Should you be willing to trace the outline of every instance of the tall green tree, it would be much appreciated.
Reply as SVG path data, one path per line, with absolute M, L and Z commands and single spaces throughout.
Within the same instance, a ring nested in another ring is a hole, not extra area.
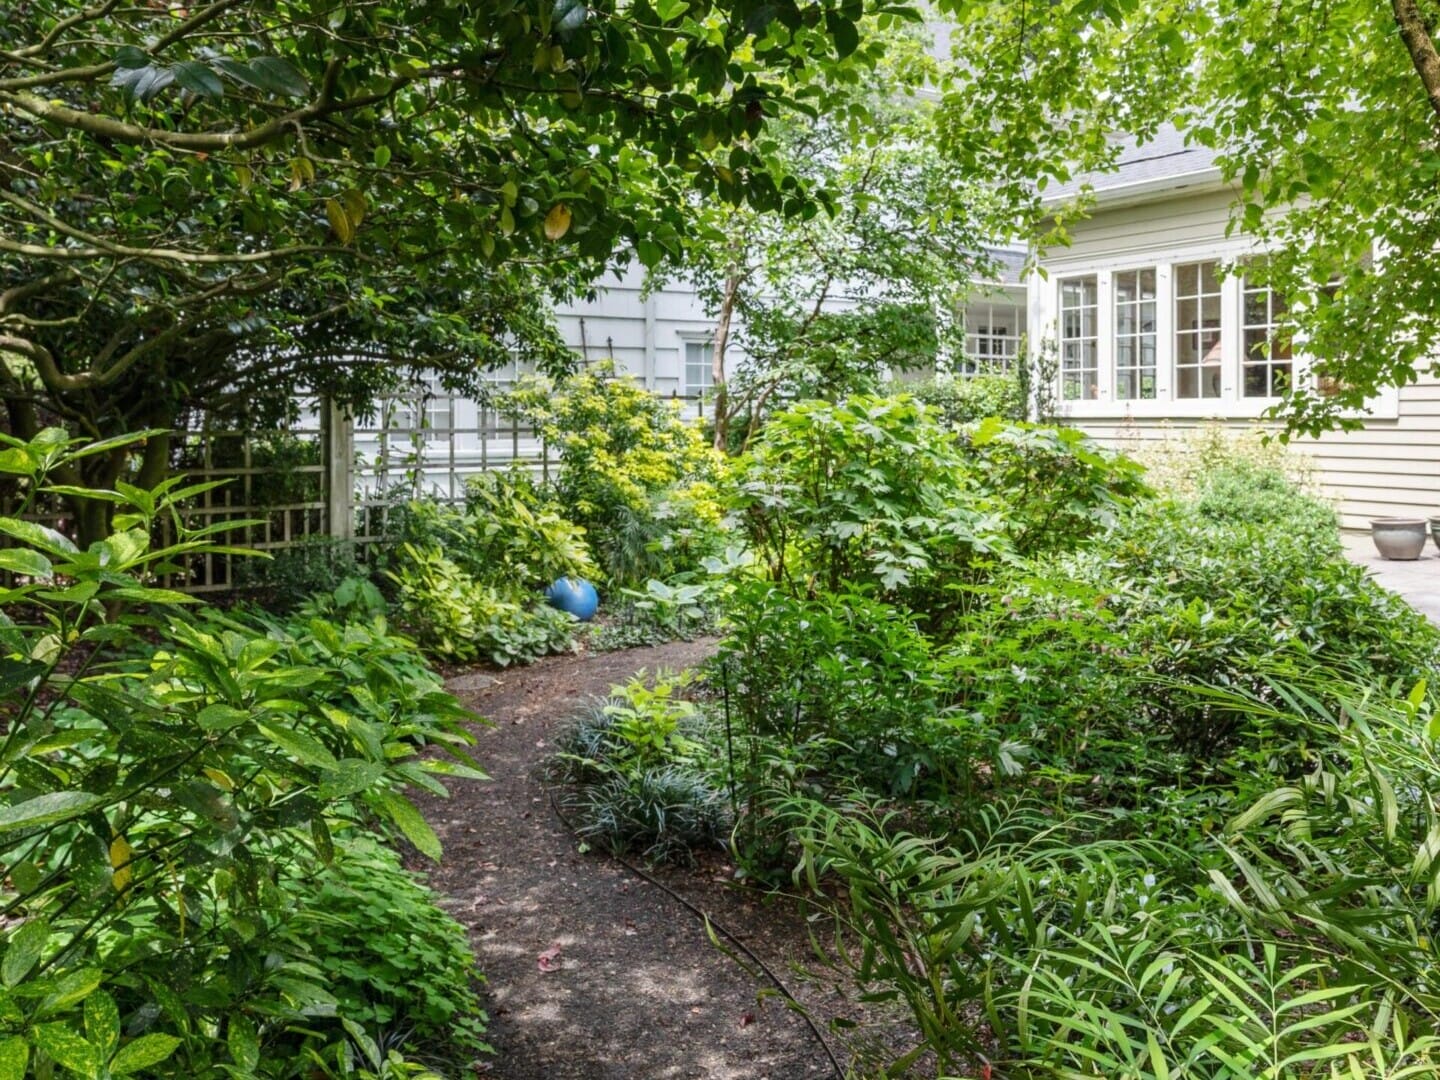
M 866 27 L 865 46 L 875 59 L 863 76 L 853 68 L 811 70 L 797 99 L 801 108 L 759 134 L 751 145 L 822 196 L 814 206 L 797 215 L 773 215 L 753 206 L 695 199 L 694 222 L 680 256 L 659 278 L 688 278 L 716 319 L 712 353 L 714 442 L 719 447 L 746 445 L 766 415 L 790 401 L 872 386 L 885 371 L 928 366 L 947 348 L 955 349 L 961 307 L 973 281 L 991 270 L 984 245 L 1012 227 L 998 212 L 1004 206 L 975 175 L 958 169 L 937 150 L 936 97 L 948 78 L 948 65 L 931 54 L 932 42 L 920 26 L 891 17 Z
M 1145 141 L 1163 124 L 1175 124 L 1197 143 L 1215 149 L 1223 174 L 1237 188 L 1233 227 L 1253 233 L 1269 260 L 1246 271 L 1265 278 L 1290 299 L 1295 327 L 1324 382 L 1296 388 L 1279 410 L 1294 431 L 1312 432 L 1357 422 L 1348 413 L 1385 386 L 1406 384 L 1434 363 L 1440 343 L 1440 197 L 1440 61 L 1432 37 L 1440 6 L 1432 1 L 1282 0 L 1262 5 L 1243 0 L 1060 0 L 1046 4 L 948 1 L 941 5 L 957 19 L 957 82 L 942 106 L 946 151 L 959 168 L 993 177 L 998 191 L 1040 230 L 1042 243 L 1062 242 L 1075 207 L 1051 217 L 1041 203 L 1048 183 L 1114 165 L 1123 133 Z
M 547 316 L 551 298 L 582 287 L 618 256 L 655 263 L 678 248 L 690 191 L 768 212 L 800 213 L 811 201 L 803 183 L 757 147 L 766 120 L 789 107 L 796 73 L 865 62 L 857 22 L 878 0 L 216 0 L 201 3 L 23 0 L 0 23 L 0 389 L 9 429 L 27 437 L 54 418 L 91 437 L 175 425 L 184 412 L 239 403 L 283 409 L 300 384 L 361 402 L 392 378 L 393 362 L 439 367 L 457 388 L 517 350 L 552 367 L 566 359 Z M 121 452 L 84 458 L 71 482 L 108 488 L 134 464 Z M 165 436 L 149 440 L 140 481 L 154 482 L 169 456 Z

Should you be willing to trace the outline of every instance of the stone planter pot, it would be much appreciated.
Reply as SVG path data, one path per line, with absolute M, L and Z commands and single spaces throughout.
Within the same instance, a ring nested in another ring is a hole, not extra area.
M 1430 533 L 1437 547 L 1440 548 L 1440 516 L 1433 516 L 1429 519 Z
M 1371 520 L 1372 538 L 1381 557 L 1393 560 L 1417 560 L 1424 548 L 1427 534 L 1427 523 L 1425 519 L 1419 518 L 1388 517 Z

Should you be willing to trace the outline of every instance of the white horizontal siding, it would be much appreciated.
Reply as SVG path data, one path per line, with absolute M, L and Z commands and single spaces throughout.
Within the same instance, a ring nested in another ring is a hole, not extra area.
M 1114 261 L 1118 258 L 1212 244 L 1225 236 L 1235 195 L 1227 189 L 1134 206 L 1098 210 L 1089 218 L 1071 227 L 1069 246 L 1049 251 L 1043 263 L 1054 272 L 1064 272 L 1073 267 L 1098 265 Z
M 1360 431 L 1327 433 L 1317 439 L 1299 438 L 1290 445 L 1292 450 L 1307 456 L 1316 467 L 1317 479 L 1326 493 L 1337 501 L 1346 528 L 1368 528 L 1368 519 L 1379 516 L 1440 514 L 1440 380 L 1426 373 L 1418 383 L 1399 390 L 1399 417 L 1394 420 L 1368 421 Z M 1137 420 L 1127 423 L 1078 421 L 1077 426 L 1105 444 L 1122 449 L 1138 449 L 1165 442 L 1183 446 L 1186 435 L 1206 422 Z M 1255 424 L 1233 420 L 1223 425 L 1234 432 L 1254 431 Z

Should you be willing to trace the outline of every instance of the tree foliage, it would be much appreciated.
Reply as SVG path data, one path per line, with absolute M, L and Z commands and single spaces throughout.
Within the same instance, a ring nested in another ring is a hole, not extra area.
M 920 28 L 890 17 L 866 27 L 866 46 L 876 54 L 874 71 L 851 68 L 816 71 L 803 90 L 818 114 L 810 121 L 777 125 L 761 133 L 756 146 L 827 196 L 824 211 L 787 216 L 769 214 L 753 206 L 697 199 L 694 224 L 672 273 L 690 280 L 718 321 L 715 336 L 715 444 L 748 444 L 764 417 L 794 400 L 874 387 L 886 371 L 931 367 L 941 353 L 958 351 L 959 311 L 973 279 L 990 271 L 984 244 L 1010 227 L 979 175 L 956 167 L 938 152 L 934 92 L 947 82 L 947 66 L 930 54 L 930 42 Z
M 1213 149 L 1224 176 L 1237 190 L 1232 227 L 1252 233 L 1269 260 L 1245 271 L 1288 297 L 1304 351 L 1316 360 L 1316 386 L 1297 387 L 1280 410 L 1294 429 L 1308 432 L 1355 421 L 1345 416 L 1384 386 L 1413 382 L 1440 345 L 1440 280 L 1433 255 L 1440 222 L 1433 181 L 1440 170 L 1440 65 L 1428 29 L 1440 11 L 1434 3 L 1399 0 L 1388 6 L 1345 0 L 1318 5 L 1291 0 L 1265 5 L 1232 0 L 1196 5 L 1177 0 L 1063 0 L 1045 7 L 987 2 L 945 5 L 962 24 L 954 37 L 962 62 L 942 110 L 946 149 L 958 166 L 992 176 L 1006 198 L 1048 229 L 1041 243 L 1063 242 L 1074 207 L 1051 218 L 1042 203 L 1048 183 L 1113 165 L 1122 146 L 1113 136 L 1125 132 L 1145 142 L 1164 124 L 1176 124 L 1196 143 Z
M 287 0 L 129 5 L 27 0 L 0 25 L 0 391 L 12 429 L 29 436 L 55 417 L 88 436 L 171 426 L 188 409 L 284 407 L 299 384 L 361 402 L 386 381 L 389 360 L 440 367 L 457 389 L 514 352 L 551 368 L 566 361 L 548 315 L 550 299 L 589 280 L 618 253 L 653 264 L 679 247 L 687 191 L 767 211 L 800 213 L 812 196 L 757 140 L 768 119 L 798 103 L 788 89 L 794 71 L 866 62 L 856 25 L 874 0 L 587 2 L 583 0 Z M 82 480 L 108 487 L 125 463 L 103 455 L 88 460 Z M 153 439 L 148 481 L 165 462 L 164 438 Z

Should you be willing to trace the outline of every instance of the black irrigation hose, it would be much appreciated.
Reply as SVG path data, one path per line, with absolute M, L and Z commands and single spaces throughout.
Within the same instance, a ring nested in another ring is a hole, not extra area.
M 701 909 L 641 868 L 618 854 L 611 852 L 609 856 L 640 879 L 658 888 L 701 920 L 707 928 L 712 929 L 725 937 L 769 978 L 792 1011 L 800 1015 L 825 1053 L 838 1080 L 845 1080 L 845 1074 L 831 1046 L 804 1006 L 798 1001 L 778 975 L 736 935 Z M 552 810 L 565 828 L 573 835 L 578 835 L 573 825 L 562 811 L 552 789 L 546 789 Z

